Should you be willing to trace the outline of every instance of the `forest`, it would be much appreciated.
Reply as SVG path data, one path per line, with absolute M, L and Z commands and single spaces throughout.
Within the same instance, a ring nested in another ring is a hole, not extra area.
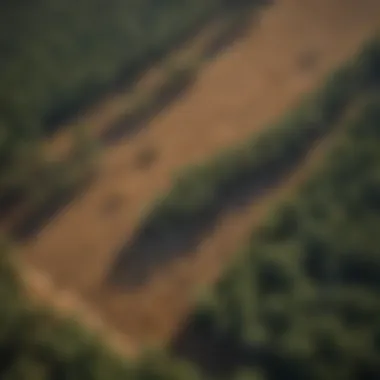
M 148 0 L 142 1 L 100 0 L 77 3 L 70 2 L 38 0 L 28 1 L 3 1 L 1 16 L 1 39 L 0 46 L 2 58 L 0 74 L 1 92 L 0 98 L 5 124 L 13 123 L 19 126 L 19 133 L 38 133 L 38 129 L 48 132 L 64 115 L 68 116 L 88 103 L 108 86 L 124 81 L 133 81 L 136 77 L 137 73 L 166 52 L 214 14 L 229 2 L 220 0 L 194 1 L 182 0 L 175 2 L 165 0 L 155 1 Z
M 303 100 L 299 106 L 264 132 L 200 165 L 190 167 L 177 177 L 171 191 L 161 195 L 141 218 L 141 224 L 131 244 L 131 254 L 152 242 L 157 246 L 157 254 L 167 251 L 173 235 L 196 241 L 200 231 L 213 225 L 222 208 L 232 208 L 235 200 L 257 191 L 259 186 L 273 186 L 299 164 L 313 146 L 324 139 L 335 138 L 321 165 L 289 200 L 276 206 L 266 220 L 253 228 L 249 239 L 236 253 L 236 260 L 215 285 L 203 291 L 185 326 L 167 349 L 147 351 L 137 360 L 127 360 L 105 344 L 101 337 L 78 322 L 62 316 L 47 305 L 38 305 L 27 297 L 13 243 L 0 235 L 0 378 L 6 380 L 312 380 L 376 380 L 380 378 L 380 265 L 378 224 L 380 217 L 380 41 L 375 39 L 368 42 L 356 56 L 331 75 L 320 89 Z M 78 140 L 73 155 L 63 162 L 46 162 L 42 147 L 44 139 L 58 128 L 58 124 L 111 88 L 136 80 L 141 71 L 165 54 L 218 12 L 258 1 L 196 0 L 92 1 L 5 0 L 1 4 L 0 26 L 0 208 L 21 193 L 29 193 L 37 202 L 45 203 L 53 192 L 67 193 L 94 170 L 93 147 L 88 147 L 84 130 L 75 131 Z
M 174 348 L 168 353 L 151 353 L 134 363 L 128 363 L 105 347 L 97 337 L 89 333 L 76 322 L 62 319 L 49 309 L 38 308 L 25 298 L 10 245 L 3 242 L 0 264 L 1 329 L 0 338 L 0 376 L 7 380 L 82 379 L 180 379 L 274 379 L 378 379 L 380 375 L 379 358 L 380 351 L 379 288 L 380 268 L 378 226 L 380 215 L 380 154 L 379 150 L 380 98 L 378 87 L 380 83 L 380 45 L 376 40 L 369 43 L 356 58 L 330 77 L 326 85 L 294 114 L 285 119 L 286 131 L 291 131 L 308 121 L 301 133 L 268 133 L 261 136 L 274 150 L 267 150 L 271 166 L 278 163 L 278 157 L 293 159 L 315 128 L 325 127 L 324 134 L 336 123 L 340 124 L 339 138 L 324 160 L 322 165 L 288 202 L 278 206 L 260 228 L 253 231 L 248 245 L 242 247 L 235 263 L 215 286 L 205 294 L 194 312 L 184 333 L 187 339 L 199 339 L 198 353 L 208 345 L 226 349 L 229 356 L 217 350 L 211 353 L 218 366 L 211 371 L 188 352 Z M 229 160 L 219 175 L 227 182 L 231 177 L 231 165 L 243 172 L 259 173 L 252 170 L 247 150 L 237 150 L 244 153 L 243 159 Z
M 231 370 L 249 369 L 257 372 L 265 379 L 377 379 L 380 375 L 379 356 L 380 352 L 379 289 L 380 267 L 378 227 L 380 215 L 379 150 L 380 101 L 378 95 L 366 99 L 357 114 L 347 122 L 341 139 L 327 156 L 323 165 L 302 187 L 292 199 L 276 208 L 259 230 L 252 233 L 249 244 L 242 248 L 238 263 L 228 271 L 194 314 L 190 333 L 201 336 L 205 342 L 212 340 L 230 349 L 229 356 L 222 361 Z
M 236 263 L 210 292 L 206 293 L 201 304 L 194 314 L 184 334 L 185 339 L 195 339 L 201 347 L 211 344 L 213 363 L 224 363 L 218 370 L 251 379 L 378 379 L 380 375 L 379 354 L 380 302 L 379 293 L 380 265 L 378 227 L 380 219 L 380 180 L 379 129 L 380 123 L 379 64 L 371 77 L 370 86 L 363 92 L 356 92 L 355 101 L 346 105 L 346 116 L 333 149 L 327 153 L 322 165 L 301 187 L 291 199 L 275 208 L 261 227 L 252 232 L 249 243 L 240 249 Z M 224 347 L 225 351 L 219 352 L 217 347 Z M 183 355 L 192 355 L 184 350 Z

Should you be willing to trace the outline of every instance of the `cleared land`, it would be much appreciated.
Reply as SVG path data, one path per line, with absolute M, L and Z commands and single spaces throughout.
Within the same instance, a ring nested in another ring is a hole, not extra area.
M 136 137 L 127 141 L 121 140 L 103 155 L 99 177 L 83 196 L 74 201 L 34 238 L 21 247 L 21 252 L 29 263 L 50 276 L 57 289 L 75 293 L 104 318 L 106 322 L 135 344 L 141 344 L 152 340 L 168 338 L 185 317 L 192 303 L 192 298 L 197 286 L 212 281 L 217 276 L 236 244 L 243 239 L 252 224 L 252 218 L 259 218 L 271 202 L 262 202 L 249 208 L 240 215 L 229 215 L 212 234 L 190 255 L 161 270 L 151 281 L 137 291 L 117 290 L 108 287 L 105 280 L 119 250 L 132 235 L 140 219 L 141 211 L 161 192 L 170 186 L 173 173 L 185 164 L 199 162 L 223 148 L 245 139 L 253 133 L 262 131 L 268 122 L 275 120 L 303 94 L 315 87 L 327 73 L 355 52 L 356 48 L 380 26 L 380 3 L 375 0 L 281 0 L 266 10 L 258 26 L 254 26 L 247 36 L 205 67 L 192 89 L 153 121 Z

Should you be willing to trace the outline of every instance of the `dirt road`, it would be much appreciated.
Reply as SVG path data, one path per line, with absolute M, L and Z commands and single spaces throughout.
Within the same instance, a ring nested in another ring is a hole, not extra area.
M 26 243 L 21 250 L 24 258 L 39 270 L 49 275 L 58 288 L 78 295 L 120 332 L 137 344 L 153 339 L 166 339 L 187 313 L 194 290 L 200 282 L 206 282 L 214 278 L 220 267 L 219 248 L 232 252 L 237 242 L 246 234 L 248 217 L 233 218 L 231 222 L 215 232 L 210 239 L 215 242 L 201 244 L 190 260 L 179 261 L 157 275 L 149 285 L 132 294 L 104 289 L 104 279 L 119 249 L 133 233 L 143 209 L 161 192 L 170 186 L 173 172 L 186 164 L 199 162 L 223 148 L 232 145 L 261 130 L 296 102 L 302 94 L 319 85 L 326 73 L 353 54 L 360 44 L 380 26 L 380 2 L 376 0 L 278 0 L 265 11 L 261 20 L 246 36 L 224 52 L 218 59 L 207 64 L 192 89 L 151 122 L 148 127 L 131 140 L 119 142 L 107 150 L 102 158 L 100 174 L 96 181 L 81 198 L 75 200 L 32 240 Z

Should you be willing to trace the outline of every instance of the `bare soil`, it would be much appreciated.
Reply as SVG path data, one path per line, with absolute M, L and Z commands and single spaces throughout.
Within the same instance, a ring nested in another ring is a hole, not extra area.
M 193 87 L 172 105 L 150 122 L 147 127 L 131 139 L 121 141 L 106 150 L 100 162 L 100 172 L 96 180 L 83 196 L 76 199 L 58 215 L 37 235 L 19 249 L 26 262 L 50 278 L 49 283 L 54 285 L 55 299 L 62 294 L 72 294 L 102 319 L 106 326 L 117 331 L 120 338 L 135 347 L 154 341 L 162 342 L 168 339 L 183 322 L 193 303 L 198 288 L 215 280 L 237 246 L 245 237 L 252 223 L 264 216 L 274 199 L 271 194 L 239 215 L 228 215 L 210 236 L 186 258 L 177 260 L 160 271 L 145 285 L 132 293 L 122 289 L 109 288 L 105 280 L 119 250 L 132 235 L 141 217 L 141 213 L 158 194 L 170 187 L 174 173 L 184 165 L 199 162 L 222 149 L 235 144 L 264 129 L 297 101 L 301 96 L 319 85 L 326 74 L 355 52 L 359 45 L 380 27 L 380 2 L 376 0 L 277 0 L 274 5 L 265 10 L 259 24 L 254 26 L 248 34 L 204 67 Z

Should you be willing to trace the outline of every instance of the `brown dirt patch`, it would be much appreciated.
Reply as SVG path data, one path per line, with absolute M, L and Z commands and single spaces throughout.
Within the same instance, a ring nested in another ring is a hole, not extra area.
M 244 215 L 227 217 L 214 234 L 203 242 L 192 257 L 175 263 L 151 280 L 149 284 L 132 294 L 108 290 L 104 286 L 104 279 L 119 249 L 131 235 L 140 219 L 142 210 L 162 191 L 170 187 L 173 172 L 186 164 L 199 162 L 223 148 L 243 140 L 277 118 L 303 94 L 314 88 L 329 71 L 355 52 L 356 48 L 380 26 L 380 2 L 376 0 L 279 0 L 265 12 L 259 27 L 252 28 L 252 32 L 207 65 L 190 91 L 151 122 L 147 128 L 131 140 L 106 151 L 97 180 L 82 198 L 77 198 L 21 249 L 24 258 L 40 270 L 49 274 L 56 287 L 78 294 L 123 335 L 128 335 L 133 344 L 139 345 L 152 340 L 167 339 L 184 319 L 192 303 L 197 286 L 214 280 L 238 242 L 244 237 L 254 213 L 258 218 L 265 213 L 270 202 L 262 202 Z M 139 151 L 148 145 L 160 152 L 159 159 L 146 171 L 137 170 L 132 166 L 127 168 L 125 162 L 133 162 Z M 99 213 L 99 204 L 110 193 L 122 194 L 129 202 L 118 205 L 118 212 L 106 218 Z M 318 51 L 318 60 L 311 70 L 299 70 L 299 57 L 306 51 Z M 123 172 L 114 168 L 125 167 Z

